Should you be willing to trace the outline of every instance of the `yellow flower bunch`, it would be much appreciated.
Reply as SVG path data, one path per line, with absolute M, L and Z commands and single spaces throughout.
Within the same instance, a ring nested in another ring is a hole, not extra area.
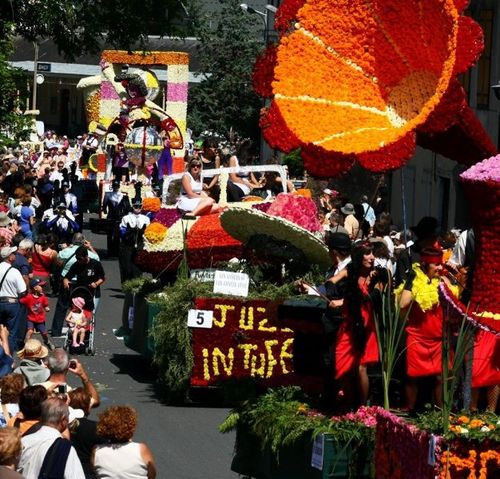
M 147 240 L 151 243 L 155 244 L 159 243 L 164 239 L 167 232 L 168 231 L 166 227 L 159 223 L 152 223 L 147 226 L 144 235 Z

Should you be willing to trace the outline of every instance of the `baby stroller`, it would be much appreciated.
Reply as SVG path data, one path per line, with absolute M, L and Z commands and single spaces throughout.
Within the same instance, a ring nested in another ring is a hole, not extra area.
M 86 331 L 83 345 L 77 347 L 73 345 L 72 330 L 68 327 L 63 347 L 65 350 L 69 350 L 70 354 L 79 354 L 94 355 L 95 353 L 94 341 L 95 327 L 95 316 L 92 312 Z M 85 300 L 84 310 L 93 312 L 94 307 L 93 294 L 86 286 L 78 286 L 73 288 L 72 289 L 70 295 L 70 303 L 72 304 L 73 298 L 79 297 Z

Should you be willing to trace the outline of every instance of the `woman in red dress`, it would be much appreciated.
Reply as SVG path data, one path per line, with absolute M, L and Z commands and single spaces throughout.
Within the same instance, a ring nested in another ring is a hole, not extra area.
M 367 242 L 361 242 L 354 245 L 351 257 L 352 261 L 346 268 L 330 280 L 335 283 L 342 280 L 346 280 L 345 297 L 339 300 L 334 300 L 330 303 L 330 307 L 343 307 L 343 321 L 338 332 L 336 342 L 336 372 L 335 377 L 339 382 L 339 386 L 346 396 L 345 400 L 354 399 L 354 391 L 358 391 L 359 402 L 364 405 L 368 399 L 369 383 L 367 372 L 367 365 L 378 362 L 379 358 L 376 333 L 373 312 L 372 293 L 377 289 L 382 289 L 383 285 L 377 271 L 374 267 L 374 258 L 371 244 Z
M 407 406 L 411 412 L 415 409 L 418 393 L 418 379 L 427 376 L 435 376 L 434 399 L 436 405 L 441 406 L 442 400 L 442 380 L 441 375 L 442 361 L 443 310 L 439 301 L 438 288 L 441 280 L 446 279 L 440 275 L 442 270 L 442 250 L 435 248 L 426 248 L 421 252 L 420 263 L 414 263 L 406 282 L 399 292 L 400 296 L 399 304 L 403 315 L 409 310 L 407 319 L 406 336 L 407 375 L 406 394 Z

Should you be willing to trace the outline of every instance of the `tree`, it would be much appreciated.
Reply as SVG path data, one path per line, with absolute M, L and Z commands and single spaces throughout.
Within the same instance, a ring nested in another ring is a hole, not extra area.
M 258 54 L 264 46 L 259 33 L 261 29 L 260 19 L 255 15 L 251 15 L 242 11 L 239 0 L 220 0 L 221 5 L 218 11 L 209 15 L 203 12 L 200 5 L 190 5 L 191 12 L 199 12 L 193 20 L 195 33 L 199 40 L 198 51 L 202 81 L 190 88 L 188 108 L 188 123 L 195 134 L 208 129 L 227 136 L 231 128 L 244 137 L 258 138 L 258 120 L 261 104 L 259 98 L 252 90 L 251 81 L 252 68 Z
M 23 101 L 26 97 L 26 75 L 22 70 L 11 67 L 7 61 L 7 59 L 12 50 L 12 43 L 7 36 L 2 36 L 3 40 L 0 40 L 0 147 L 6 146 L 8 147 L 17 145 L 19 141 L 28 139 L 30 128 L 30 119 L 22 114 L 24 107 Z
M 11 34 L 20 36 L 33 43 L 50 37 L 69 61 L 84 53 L 99 53 L 104 42 L 118 49 L 147 49 L 148 35 L 182 35 L 188 32 L 184 28 L 185 22 L 180 21 L 185 15 L 181 0 L 129 0 L 123 1 L 101 0 L 6 0 L 0 3 L 0 32 L 4 33 L 7 28 Z

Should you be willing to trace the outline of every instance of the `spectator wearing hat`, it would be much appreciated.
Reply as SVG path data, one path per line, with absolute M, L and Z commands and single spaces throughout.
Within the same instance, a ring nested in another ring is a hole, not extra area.
M 107 247 L 109 256 L 118 256 L 120 239 L 120 234 L 119 227 L 121 219 L 130 211 L 130 203 L 128 195 L 120 191 L 120 181 L 116 180 L 112 180 L 112 192 L 105 192 L 102 205 L 102 212 L 107 215 Z
M 41 335 L 46 346 L 50 349 L 54 348 L 53 344 L 50 342 L 46 326 L 46 313 L 50 311 L 48 300 L 41 287 L 46 283 L 38 279 L 30 279 L 30 292 L 19 301 L 27 307 L 27 324 L 25 342 L 32 338 L 31 337 L 34 331 L 38 331 Z
M 10 427 L 5 427 L 0 430 L 0 476 L 3 479 L 23 479 L 23 476 L 18 472 L 16 470 L 22 452 L 21 433 L 16 428 Z
M 142 201 L 134 200 L 132 204 L 132 212 L 123 217 L 119 226 L 120 231 L 121 243 L 119 258 L 120 275 L 122 283 L 127 279 L 135 278 L 141 275 L 141 271 L 134 263 L 135 256 L 139 250 L 143 249 L 143 235 L 146 228 L 150 223 L 150 219 L 146 215 L 142 214 Z
M 27 294 L 27 287 L 20 271 L 13 266 L 16 260 L 17 247 L 4 247 L 0 249 L 0 256 L 2 260 L 0 264 L 0 320 L 2 324 L 6 326 L 9 332 L 9 346 L 11 355 L 17 351 L 21 333 L 19 330 L 22 312 L 21 306 L 19 302 L 19 298 Z
M 416 226 L 410 228 L 415 235 L 415 250 L 419 252 L 424 249 L 429 248 L 439 248 L 438 237 L 439 231 L 439 223 L 437 219 L 433 217 L 426 216 L 421 219 Z
M 360 226 L 358 221 L 355 216 L 355 209 L 352 203 L 346 203 L 341 209 L 341 211 L 344 216 L 344 228 L 346 229 L 351 240 L 354 241 L 359 238 L 360 230 Z
M 17 354 L 20 359 L 19 366 L 14 371 L 14 373 L 22 374 L 24 377 L 26 382 L 29 386 L 32 385 L 39 384 L 48 380 L 50 372 L 43 360 L 48 356 L 49 348 L 45 346 L 37 339 L 32 338 L 27 340 L 23 348 Z
M 71 304 L 69 290 L 62 287 L 63 279 L 67 274 L 72 265 L 76 263 L 76 252 L 83 245 L 88 251 L 89 258 L 100 261 L 99 255 L 98 255 L 90 242 L 86 239 L 82 233 L 75 233 L 72 239 L 72 243 L 67 247 L 62 248 L 58 255 L 56 260 L 60 267 L 62 268 L 58 279 L 60 286 L 59 288 L 60 292 L 54 312 L 52 324 L 52 337 L 61 337 L 62 330 L 67 311 Z

